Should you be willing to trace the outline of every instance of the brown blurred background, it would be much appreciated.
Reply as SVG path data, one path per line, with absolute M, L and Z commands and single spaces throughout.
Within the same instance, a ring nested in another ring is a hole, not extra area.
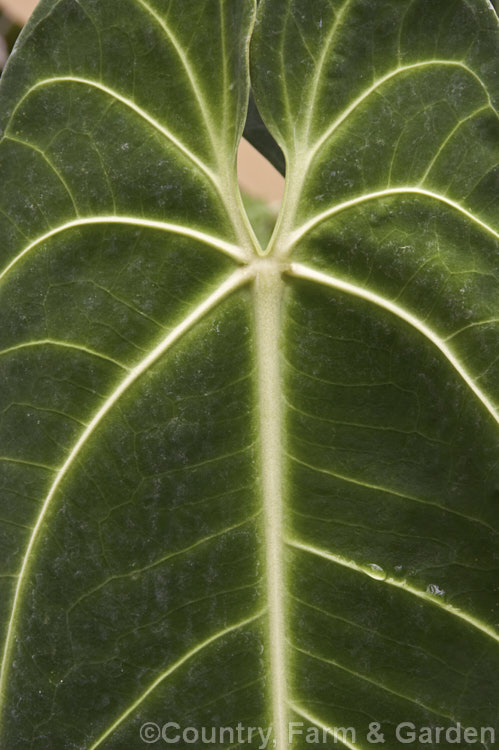
M 0 0 L 0 7 L 5 11 L 6 15 L 19 25 L 23 25 L 33 10 L 37 3 L 37 0 Z

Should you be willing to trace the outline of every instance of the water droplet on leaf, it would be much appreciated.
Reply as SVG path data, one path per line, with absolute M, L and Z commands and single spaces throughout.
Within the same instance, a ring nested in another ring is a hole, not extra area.
M 429 584 L 426 589 L 427 593 L 434 596 L 439 596 L 441 597 L 445 595 L 445 590 L 441 589 L 437 584 Z
M 373 579 L 382 581 L 386 579 L 387 575 L 385 570 L 380 566 L 374 563 L 372 563 L 367 566 L 367 574 Z

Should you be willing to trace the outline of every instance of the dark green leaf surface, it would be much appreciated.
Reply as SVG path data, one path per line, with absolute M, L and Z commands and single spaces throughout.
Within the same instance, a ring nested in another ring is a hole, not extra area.
M 395 728 L 401 721 L 423 726 L 498 727 L 499 656 L 498 335 L 499 312 L 497 191 L 498 121 L 497 17 L 486 0 L 261 0 L 207 0 L 42 0 L 7 66 L 1 87 L 0 196 L 0 379 L 0 512 L 2 665 L 0 674 L 1 744 L 2 748 L 121 750 L 144 746 L 138 733 L 143 722 L 177 722 L 183 727 L 273 726 L 276 750 L 287 749 L 289 721 L 326 730 L 326 744 L 366 750 L 369 723 L 380 722 L 388 750 L 396 748 Z M 286 194 L 275 234 L 262 252 L 242 208 L 235 175 L 236 150 L 246 119 L 249 84 L 247 48 L 257 14 L 251 52 L 251 83 L 267 134 L 274 136 L 286 159 Z M 303 735 L 292 742 L 295 750 L 311 747 Z

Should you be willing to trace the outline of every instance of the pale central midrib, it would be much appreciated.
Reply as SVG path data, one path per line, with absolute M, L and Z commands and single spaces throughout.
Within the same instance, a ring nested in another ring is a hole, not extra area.
M 258 383 L 261 477 L 264 510 L 268 619 L 269 661 L 272 713 L 272 720 L 276 750 L 283 750 L 287 745 L 287 701 L 284 629 L 285 625 L 284 610 L 283 552 L 282 531 L 283 526 L 282 483 L 281 387 L 279 350 L 280 336 L 280 312 L 283 283 L 278 265 L 270 261 L 262 261 L 255 278 L 255 314 L 258 373 Z

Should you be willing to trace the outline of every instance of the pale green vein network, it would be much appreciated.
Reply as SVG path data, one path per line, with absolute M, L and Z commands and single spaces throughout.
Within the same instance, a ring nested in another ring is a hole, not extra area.
M 249 248 L 258 248 L 259 244 L 253 229 L 242 206 L 237 184 L 223 160 L 227 156 L 222 148 L 223 163 L 220 164 L 220 176 L 214 172 L 168 129 L 133 101 L 99 81 L 71 75 L 50 77 L 39 81 L 26 91 L 17 103 L 10 117 L 11 123 L 21 105 L 32 92 L 41 87 L 61 83 L 75 83 L 89 86 L 101 91 L 126 106 L 147 122 L 168 140 L 208 178 L 222 202 L 242 244 Z M 214 126 L 206 111 L 206 102 L 201 95 L 199 85 L 185 54 L 165 23 L 144 0 L 136 0 L 143 8 L 148 10 L 160 24 L 175 48 L 187 72 L 190 83 L 197 99 L 204 118 L 208 127 L 216 155 L 221 152 L 221 147 L 214 139 L 213 132 Z M 62 183 L 68 192 L 74 205 L 74 200 L 64 179 L 59 175 Z M 42 151 L 36 149 L 46 158 Z M 76 214 L 80 213 L 75 207 Z M 5 137 L 9 137 L 7 131 Z
M 34 462 L 29 460 L 23 460 L 18 458 L 5 456 L 0 456 L 0 462 L 4 462 L 38 468 L 53 473 L 57 472 L 57 468 L 46 465 L 38 462 Z
M 440 717 L 451 721 L 457 723 L 455 718 L 448 714 L 443 713 L 413 698 L 398 692 L 384 684 L 353 670 L 346 667 L 338 662 L 313 653 L 294 644 L 290 644 L 291 648 L 305 656 L 331 666 L 346 673 L 355 678 L 366 682 L 376 688 L 392 695 L 397 698 L 408 702 L 432 713 Z
M 175 50 L 187 75 L 192 90 L 207 128 L 215 157 L 222 156 L 218 160 L 222 175 L 227 171 L 227 165 L 224 160 L 226 156 L 221 139 L 217 138 L 217 134 L 221 135 L 223 140 L 226 131 L 224 127 L 220 128 L 218 123 L 214 121 L 209 112 L 207 98 L 203 95 L 201 86 L 189 58 L 171 29 L 164 19 L 144 0 L 134 0 L 152 16 L 162 29 Z M 221 198 L 232 220 L 237 233 L 243 245 L 247 245 L 251 248 L 259 248 L 259 243 L 251 224 L 242 205 L 237 184 L 229 179 L 229 188 L 224 190 L 218 177 L 204 164 L 199 160 L 178 141 L 179 147 L 186 152 L 205 173 L 211 181 Z M 224 3 L 220 1 L 220 14 L 225 12 Z M 226 101 L 227 86 L 224 86 L 224 101 Z M 250 0 L 250 1 L 256 11 L 256 0 Z M 224 63 L 224 81 L 226 76 L 227 67 Z M 166 136 L 173 140 L 172 134 L 168 132 Z
M 483 320 L 475 321 L 463 327 L 449 335 L 444 341 L 449 341 L 467 331 L 473 328 L 485 326 L 492 325 L 499 323 L 499 318 L 495 317 Z
M 310 95 L 308 100 L 306 124 L 306 134 L 309 135 L 313 119 L 314 109 L 321 81 L 321 75 L 328 58 L 328 54 L 337 32 L 343 22 L 345 15 L 352 0 L 345 0 L 337 12 L 321 53 L 310 91 Z
M 41 157 L 56 176 L 63 186 L 72 204 L 76 216 L 80 215 L 78 208 L 73 195 L 66 180 L 62 174 L 43 150 L 31 143 L 22 140 L 11 135 L 4 135 L 5 139 L 9 141 L 32 149 L 41 156 Z
M 132 110 L 171 142 L 182 153 L 206 175 L 215 187 L 219 190 L 219 185 L 218 180 L 214 173 L 193 153 L 178 139 L 167 129 L 133 101 L 123 96 L 116 91 L 98 81 L 75 76 L 62 76 L 44 79 L 38 82 L 28 89 L 16 105 L 11 116 L 11 122 L 17 111 L 26 99 L 31 93 L 39 88 L 50 85 L 61 83 L 75 83 L 85 85 L 99 90 L 116 100 L 120 102 Z
M 311 724 L 315 725 L 324 731 L 332 737 L 335 743 L 341 742 L 348 750 L 361 750 L 360 746 L 349 741 L 345 734 L 341 732 L 336 728 L 327 726 L 315 716 L 301 707 L 296 703 L 290 700 L 289 706 L 295 713 L 305 719 Z
M 91 349 L 87 347 L 69 342 L 46 339 L 31 341 L 13 346 L 0 351 L 0 357 L 8 355 L 31 348 L 51 346 L 81 352 L 107 361 L 123 370 L 129 371 L 129 368 L 120 362 L 104 354 Z
M 45 499 L 28 544 L 19 573 L 6 634 L 0 672 L 0 712 L 3 707 L 16 623 L 17 614 L 21 599 L 24 581 L 27 575 L 30 561 L 47 512 L 60 485 L 72 467 L 75 460 L 84 446 L 106 416 L 123 395 L 170 347 L 218 304 L 238 288 L 249 281 L 253 275 L 251 269 L 243 268 L 236 271 L 199 305 L 147 355 L 140 363 L 129 372 L 100 408 L 85 429 L 69 454 L 65 462 L 59 470 Z
M 406 494 L 392 488 L 386 487 L 357 479 L 340 473 L 310 464 L 288 453 L 288 458 L 292 461 L 314 472 L 322 473 L 344 482 L 352 484 L 381 493 L 384 493 L 407 501 L 434 508 L 472 523 L 482 526 L 496 535 L 499 533 L 495 528 L 483 520 L 477 517 L 469 515 L 431 500 L 420 498 L 413 495 Z
M 144 0 L 135 0 L 136 3 L 142 7 L 152 16 L 162 29 L 174 48 L 180 60 L 189 80 L 193 92 L 204 120 L 209 131 L 212 144 L 216 154 L 217 150 L 217 144 L 214 138 L 214 124 L 207 111 L 206 102 L 205 98 L 201 92 L 201 88 L 190 63 L 187 55 L 170 28 L 163 18 Z
M 137 709 L 140 705 L 163 681 L 194 656 L 207 647 L 218 640 L 229 634 L 255 622 L 265 614 L 265 609 L 255 615 L 220 631 L 199 644 L 178 660 L 157 678 L 152 683 L 114 722 L 87 750 L 94 750 L 104 742 L 133 711 Z
M 0 281 L 5 278 L 12 268 L 25 256 L 35 248 L 49 239 L 65 231 L 75 228 L 94 225 L 116 224 L 133 226 L 139 228 L 157 229 L 174 234 L 191 238 L 216 249 L 240 262 L 246 261 L 246 255 L 238 246 L 208 234 L 180 225 L 136 217 L 108 215 L 110 216 L 94 216 L 72 220 L 53 229 L 30 242 L 0 273 Z
M 446 147 L 461 127 L 481 113 L 491 109 L 491 105 L 487 104 L 477 109 L 462 119 L 458 120 L 456 124 L 450 131 L 439 147 L 429 164 L 420 180 L 419 184 L 421 185 L 425 182 L 436 163 Z
M 129 578 L 135 578 L 144 573 L 159 567 L 173 559 L 175 559 L 209 543 L 232 531 L 239 529 L 247 525 L 261 515 L 260 511 L 238 523 L 220 530 L 214 533 L 200 539 L 186 547 L 169 553 L 142 568 L 135 568 L 120 574 L 116 574 L 111 576 L 92 589 L 84 593 L 77 599 L 72 604 L 68 611 L 68 615 L 84 601 L 95 594 L 100 591 L 111 583 Z
M 424 658 L 434 659 L 441 666 L 454 672 L 457 677 L 467 679 L 468 675 L 464 672 L 459 671 L 453 666 L 448 664 L 445 660 L 426 650 L 420 646 L 396 639 L 374 628 L 368 626 L 362 625 L 357 622 L 333 613 L 300 598 L 291 593 L 291 598 L 301 606 L 316 612 L 322 617 L 340 622 L 363 632 L 370 636 L 374 636 L 397 646 L 417 651 L 422 654 Z
M 267 558 L 272 567 L 268 592 L 269 605 L 268 609 L 222 630 L 196 645 L 174 663 L 167 667 L 87 750 L 95 750 L 124 722 L 161 683 L 203 649 L 225 636 L 254 622 L 270 610 L 271 647 L 276 673 L 272 673 L 274 700 L 274 720 L 281 724 L 284 720 L 283 704 L 287 703 L 296 713 L 324 730 L 350 750 L 361 749 L 300 706 L 287 700 L 283 646 L 284 630 L 282 548 L 281 468 L 276 437 L 280 427 L 279 406 L 270 404 L 269 396 L 278 396 L 279 365 L 261 361 L 261 387 L 269 392 L 260 395 L 260 409 L 276 419 L 273 427 L 265 417 L 260 428 L 264 451 L 267 468 L 265 511 L 270 529 L 266 538 Z M 106 415 L 133 383 L 186 332 L 222 300 L 242 285 L 253 279 L 264 266 L 254 261 L 249 267 L 238 270 L 190 314 L 135 367 L 130 370 L 119 363 L 84 347 L 51 340 L 28 342 L 0 352 L 0 356 L 32 346 L 53 345 L 76 349 L 108 360 L 129 372 L 86 427 L 63 465 L 58 471 L 34 528 L 19 572 L 0 670 L 0 709 L 5 697 L 19 608 L 32 556 L 51 502 L 80 452 Z M 499 423 L 497 410 L 466 371 L 442 339 L 423 323 L 398 305 L 374 293 L 297 263 L 292 263 L 286 270 L 290 275 L 319 283 L 362 298 L 394 314 L 417 330 L 438 348 L 493 417 Z M 136 217 L 112 215 L 80 218 L 66 223 L 31 241 L 0 273 L 0 281 L 30 252 L 50 238 L 73 228 L 101 224 L 121 224 L 160 230 L 191 238 L 210 246 L 241 263 L 250 262 L 249 254 L 236 245 L 189 227 Z M 331 216 L 365 201 L 400 194 L 417 194 L 442 201 L 497 238 L 499 234 L 484 222 L 453 201 L 419 187 L 402 187 L 372 193 L 344 202 L 312 218 L 285 238 L 288 252 L 310 231 Z M 16 110 L 32 91 L 42 86 L 60 82 L 80 83 L 99 89 L 130 108 L 163 135 L 188 159 L 207 176 L 227 205 L 219 177 L 165 127 L 132 101 L 99 82 L 71 76 L 43 80 L 34 85 L 19 102 Z M 163 18 L 144 0 L 133 0 L 158 22 L 175 50 L 183 66 L 216 151 L 216 124 L 210 116 L 208 105 L 185 51 Z M 433 60 L 400 67 L 386 74 L 358 97 L 322 135 L 308 153 L 308 166 L 325 142 L 358 106 L 381 85 L 403 72 L 432 65 L 452 65 L 466 70 L 486 90 L 480 78 L 463 63 L 443 60 Z M 459 618 L 499 642 L 499 635 L 479 620 L 403 581 L 387 578 L 384 583 L 401 589 Z M 265 340 L 259 351 L 273 360 L 277 341 L 276 316 L 277 303 L 265 321 L 266 308 L 260 303 L 260 336 Z M 296 540 L 288 540 L 290 546 L 367 575 L 369 571 L 354 562 Z M 321 70 L 325 63 L 329 47 L 351 0 L 343 0 L 321 56 Z M 268 276 L 261 270 L 260 283 L 277 277 L 283 269 L 277 261 L 268 262 Z M 321 80 L 318 74 L 311 88 L 310 103 L 317 97 Z M 426 178 L 445 142 L 426 171 Z M 273 285 L 282 292 L 281 278 Z M 308 134 L 312 121 L 311 108 L 308 120 Z M 392 492 L 372 485 L 373 489 Z M 274 302 L 280 301 L 275 290 Z M 270 504 L 275 495 L 276 505 Z
M 420 333 L 440 350 L 445 357 L 493 418 L 499 425 L 499 414 L 497 408 L 481 390 L 473 379 L 442 339 L 419 319 L 398 305 L 368 290 L 298 263 L 292 263 L 289 270 L 290 274 L 298 278 L 306 279 L 356 296 L 383 308 L 403 320 Z
M 294 539 L 289 539 L 285 542 L 291 547 L 301 551 L 321 558 L 369 577 L 381 585 L 389 585 L 406 592 L 426 602 L 431 604 L 466 623 L 470 626 L 480 631 L 499 644 L 499 634 L 493 628 L 467 613 L 443 601 L 438 597 L 416 588 L 406 581 L 388 576 L 383 579 L 373 579 L 373 575 L 371 570 L 341 556 L 307 543 Z
M 359 106 L 373 93 L 382 85 L 404 72 L 420 69 L 431 66 L 448 66 L 461 68 L 474 78 L 483 90 L 487 99 L 488 104 L 495 113 L 498 114 L 493 105 L 488 91 L 486 86 L 477 74 L 463 62 L 448 60 L 429 60 L 398 67 L 377 80 L 348 106 L 307 152 L 307 158 L 309 164 L 324 144 L 330 137 L 358 106 Z
M 294 246 L 308 233 L 317 226 L 333 216 L 353 207 L 372 200 L 381 199 L 397 195 L 418 195 L 439 201 L 461 214 L 497 239 L 499 239 L 499 233 L 489 225 L 463 207 L 458 203 L 438 193 L 415 186 L 400 186 L 364 194 L 334 206 L 315 216 L 292 232 L 286 247 L 288 255 Z

